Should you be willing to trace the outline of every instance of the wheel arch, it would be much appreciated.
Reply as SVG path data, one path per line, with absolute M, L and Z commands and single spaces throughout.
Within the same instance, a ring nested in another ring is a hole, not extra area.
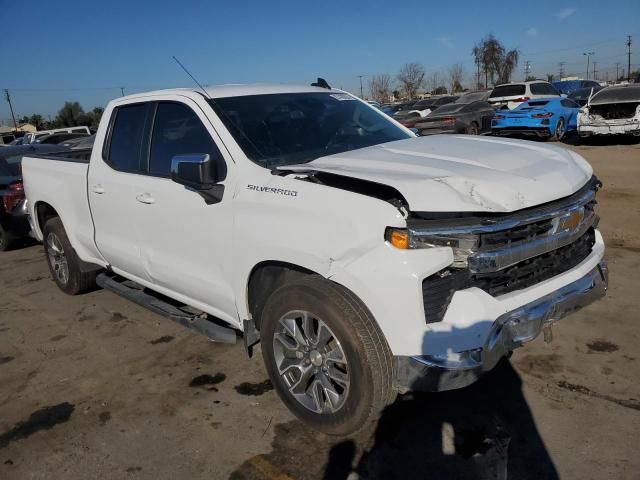
M 258 263 L 250 271 L 245 284 L 245 298 L 243 303 L 258 330 L 260 329 L 262 311 L 270 295 L 278 288 L 283 285 L 289 280 L 296 277 L 308 275 L 316 275 L 325 277 L 312 269 L 293 263 L 277 260 L 266 260 Z
M 35 217 L 33 220 L 34 226 L 39 237 L 42 238 L 43 234 L 44 226 L 49 219 L 60 216 L 56 209 L 51 205 L 44 201 L 37 201 L 34 205 L 34 210 Z

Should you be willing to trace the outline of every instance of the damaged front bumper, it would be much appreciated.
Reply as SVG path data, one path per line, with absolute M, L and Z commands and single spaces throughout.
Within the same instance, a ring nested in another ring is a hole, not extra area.
M 474 382 L 484 373 L 494 368 L 498 361 L 516 348 L 536 338 L 543 330 L 567 315 L 591 303 L 605 295 L 608 285 L 608 269 L 605 261 L 601 260 L 599 264 L 584 276 L 543 297 L 498 317 L 492 325 L 483 347 L 477 349 L 439 356 L 424 355 L 418 356 L 396 356 L 396 384 L 400 392 L 412 391 L 441 391 L 462 388 Z

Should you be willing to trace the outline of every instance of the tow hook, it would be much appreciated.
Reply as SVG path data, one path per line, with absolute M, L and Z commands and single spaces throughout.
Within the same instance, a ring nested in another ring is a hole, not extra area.
M 543 331 L 544 341 L 546 343 L 551 343 L 553 339 L 552 328 L 551 324 L 549 323 L 543 327 Z

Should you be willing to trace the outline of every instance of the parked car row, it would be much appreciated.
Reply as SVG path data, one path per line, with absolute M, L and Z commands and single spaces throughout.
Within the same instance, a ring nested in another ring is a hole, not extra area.
M 568 133 L 575 132 L 582 138 L 592 135 L 611 134 L 631 134 L 640 136 L 640 85 L 623 85 L 604 88 L 594 81 L 580 80 L 556 82 L 555 86 L 545 81 L 538 80 L 498 85 L 491 91 L 466 93 L 461 96 L 447 96 L 433 97 L 416 102 L 379 106 L 381 110 L 406 127 L 414 129 L 421 136 L 445 133 L 490 134 L 501 136 L 517 135 L 560 140 Z

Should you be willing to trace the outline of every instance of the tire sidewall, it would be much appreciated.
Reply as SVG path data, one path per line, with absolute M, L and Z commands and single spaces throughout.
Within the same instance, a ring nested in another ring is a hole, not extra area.
M 71 295 L 78 293 L 79 289 L 79 278 L 80 272 L 78 258 L 69 241 L 61 221 L 57 217 L 48 220 L 43 229 L 43 243 L 48 267 L 52 277 L 57 286 L 64 292 Z M 64 255 L 67 261 L 68 271 L 68 280 L 66 284 L 61 283 L 57 277 L 50 260 L 48 243 L 47 241 L 50 233 L 55 234 L 61 243 L 64 251 Z
M 558 122 L 557 121 L 555 130 L 554 135 L 555 141 L 559 141 L 563 139 L 566 133 L 566 125 L 563 117 L 559 117 Z M 562 134 L 558 135 L 558 128 L 561 124 L 563 126 L 563 130 Z
M 261 329 L 261 347 L 266 368 L 270 378 L 278 394 L 287 407 L 299 418 L 317 429 L 329 434 L 345 434 L 358 429 L 369 416 L 372 405 L 372 377 L 373 373 L 362 353 L 364 349 L 358 336 L 343 313 L 342 309 L 323 292 L 308 285 L 299 285 L 289 286 L 285 285 L 272 294 L 263 311 Z M 278 326 L 279 320 L 284 314 L 294 310 L 306 310 L 320 318 L 333 332 L 340 343 L 347 358 L 350 383 L 347 398 L 339 411 L 333 414 L 318 414 L 307 409 L 291 396 L 279 373 L 274 359 L 273 344 L 273 336 Z

